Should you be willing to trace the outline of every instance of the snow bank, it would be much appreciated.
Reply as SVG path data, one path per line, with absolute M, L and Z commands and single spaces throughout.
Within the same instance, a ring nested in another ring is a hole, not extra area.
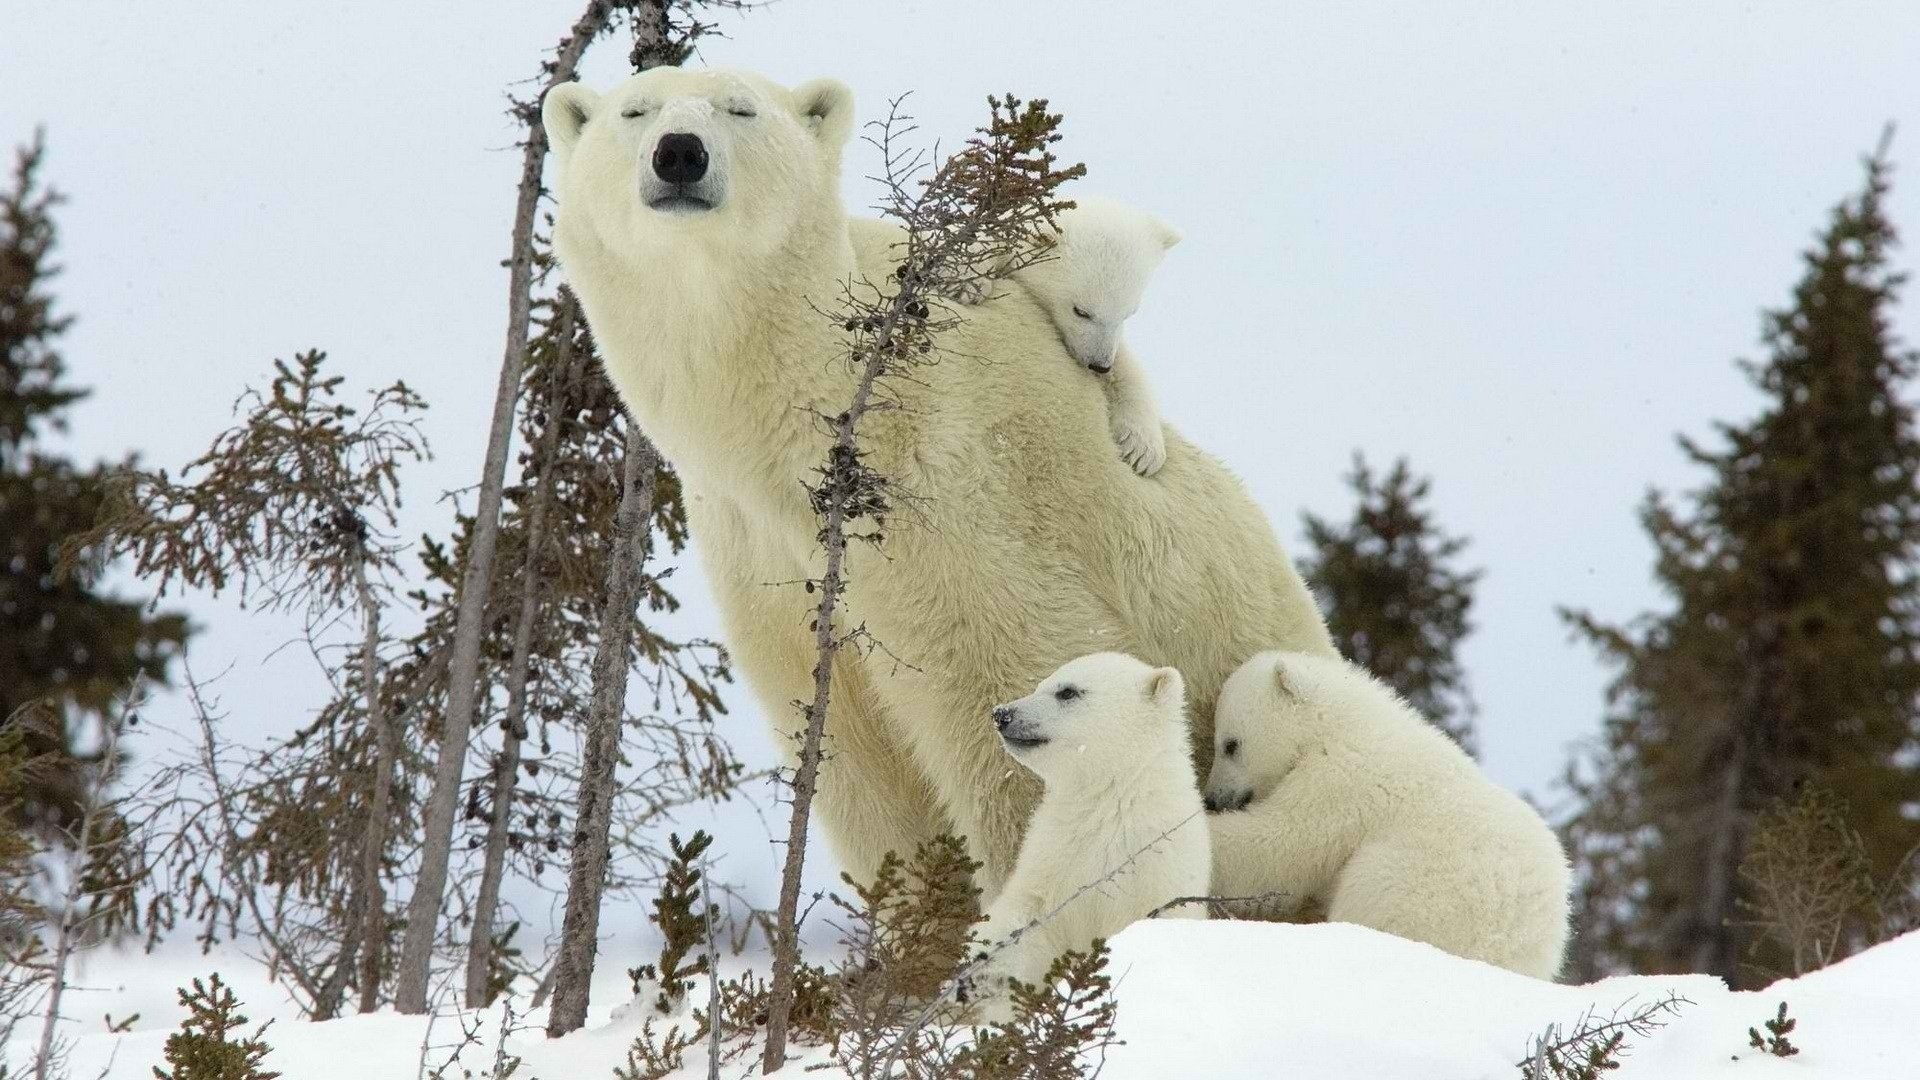
M 1914 1080 L 1920 1073 L 1908 1034 L 1920 1017 L 1920 934 L 1910 934 L 1826 970 L 1753 993 L 1731 993 L 1716 977 L 1619 977 L 1580 987 L 1549 984 L 1358 927 L 1340 924 L 1297 926 L 1220 922 L 1140 923 L 1115 939 L 1112 969 L 1119 979 L 1120 1028 L 1129 1045 L 1114 1050 L 1104 1076 L 1116 1080 L 1186 1077 L 1300 1077 L 1321 1080 L 1513 1079 L 1530 1037 L 1555 1021 L 1569 1027 L 1590 1006 L 1604 1015 L 1625 1002 L 1645 1003 L 1675 992 L 1691 1001 L 1667 1027 L 1635 1045 L 1613 1077 L 1700 1080 L 1788 1076 L 1840 1080 Z M 1773 1059 L 1749 1048 L 1747 1030 L 1770 1018 L 1781 999 L 1800 1023 L 1791 1038 L 1803 1051 L 1791 1059 Z
M 1911 1036 L 1920 1015 L 1920 933 L 1909 935 L 1817 973 L 1751 993 L 1731 993 L 1715 978 L 1695 976 L 1617 978 L 1579 987 L 1544 983 L 1346 924 L 1299 926 L 1228 922 L 1158 921 L 1136 925 L 1115 939 L 1113 962 L 1122 1046 L 1112 1050 L 1103 1076 L 1116 1080 L 1297 1077 L 1309 1080 L 1513 1080 L 1529 1038 L 1553 1022 L 1571 1025 L 1590 1007 L 1601 1013 L 1677 993 L 1691 1001 L 1667 1027 L 1632 1046 L 1617 1080 L 1768 1080 L 1913 1080 L 1920 1075 Z M 272 1026 L 269 1065 L 290 1080 L 411 1080 L 419 1075 L 422 1044 L 458 1041 L 458 1017 L 422 1018 L 377 1014 L 317 1024 L 281 1019 Z M 506 1047 L 525 1059 L 519 1080 L 609 1079 L 639 1027 L 637 1019 L 606 1020 L 624 980 L 599 982 L 592 1027 L 559 1041 L 543 1039 L 537 1012 Z M 73 1049 L 72 1077 L 147 1080 L 178 1009 L 157 1007 L 159 971 L 128 972 L 127 988 L 87 1003 L 122 1016 L 121 996 L 150 1010 L 130 1035 L 83 1035 Z M 1747 1028 L 1761 1025 L 1783 999 L 1800 1024 L 1791 1037 L 1802 1053 L 1777 1060 L 1748 1047 Z M 461 1062 L 483 1075 L 501 1018 L 498 1009 L 464 1018 L 484 1025 Z M 246 1002 L 257 1021 L 276 1011 L 256 998 Z M 706 1075 L 698 1052 L 688 1054 L 689 1075 Z M 744 1060 L 725 1074 L 757 1073 Z

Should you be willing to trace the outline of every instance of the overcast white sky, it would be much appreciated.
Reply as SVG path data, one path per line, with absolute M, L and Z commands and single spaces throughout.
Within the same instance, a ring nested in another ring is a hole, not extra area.
M 1242 3 L 780 0 L 763 11 L 720 18 L 728 39 L 708 41 L 699 62 L 753 67 L 784 83 L 829 73 L 852 85 L 868 118 L 905 91 L 927 134 L 955 140 L 982 118 L 987 92 L 1049 97 L 1066 115 L 1064 154 L 1089 165 L 1085 189 L 1140 202 L 1185 230 L 1129 332 L 1171 421 L 1238 471 L 1293 544 L 1301 508 L 1340 515 L 1350 504 L 1339 478 L 1356 448 L 1382 464 L 1401 453 L 1434 478 L 1438 513 L 1486 570 L 1468 650 L 1487 767 L 1504 784 L 1544 794 L 1571 742 L 1595 729 L 1605 674 L 1554 617 L 1562 603 L 1625 617 L 1658 602 L 1634 508 L 1647 487 L 1695 483 L 1671 439 L 1755 406 L 1731 359 L 1755 353 L 1759 309 L 1783 302 L 1810 234 L 1860 179 L 1859 160 L 1888 120 L 1902 122 L 1892 216 L 1918 242 L 1920 238 L 1920 4 L 1888 3 Z M 408 530 L 444 530 L 448 510 L 430 496 L 475 480 L 503 338 L 504 256 L 517 160 L 502 97 L 576 17 L 580 0 L 102 5 L 13 0 L 0 9 L 0 139 L 17 144 L 44 123 L 51 143 L 46 175 L 64 190 L 61 302 L 79 320 L 65 347 L 74 378 L 95 393 L 76 413 L 72 441 L 81 452 L 180 465 L 227 422 L 231 400 L 275 358 L 318 345 L 361 387 L 403 376 L 434 404 L 427 427 L 439 457 L 411 480 Z M 199 671 L 233 667 L 222 687 L 237 724 L 280 731 L 319 703 L 310 661 L 295 649 L 268 657 L 294 624 L 197 600 Z M 849 154 L 849 205 L 869 203 L 872 151 Z M 610 41 L 590 60 L 590 83 L 618 78 L 626 45 Z M 729 721 L 740 742 L 764 754 L 760 721 L 746 710 Z M 699 609 L 707 603 L 692 571 L 680 586 Z

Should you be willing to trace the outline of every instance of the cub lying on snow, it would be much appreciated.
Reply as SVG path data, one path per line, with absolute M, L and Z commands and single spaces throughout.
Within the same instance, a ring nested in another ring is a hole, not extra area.
M 981 1011 L 991 1015 L 999 1005 L 1006 979 L 1037 983 L 1060 952 L 1086 949 L 1095 938 L 1106 938 L 1170 900 L 1206 892 L 1212 852 L 1190 754 L 1183 680 L 1174 668 L 1155 668 L 1124 654 L 1102 653 L 1074 659 L 1043 681 L 1031 695 L 993 710 L 993 720 L 1009 753 L 1043 780 L 1045 790 L 1029 825 L 1010 878 L 976 934 L 986 943 L 986 961 L 963 989 L 986 999 Z M 1180 917 L 1202 917 L 1178 909 Z
M 1215 752 L 1206 799 L 1215 845 L 1225 843 L 1243 856 L 1213 866 L 1213 892 L 1221 897 L 1278 894 L 1276 914 L 1311 899 L 1323 901 L 1328 919 L 1366 926 L 1540 978 L 1552 978 L 1560 968 L 1567 936 L 1569 869 L 1555 833 L 1526 802 L 1487 780 L 1465 752 L 1368 673 L 1343 660 L 1272 651 L 1254 657 L 1226 680 L 1216 711 Z

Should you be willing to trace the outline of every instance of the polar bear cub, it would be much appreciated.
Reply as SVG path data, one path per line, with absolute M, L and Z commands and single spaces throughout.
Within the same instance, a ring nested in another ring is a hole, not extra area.
M 1112 935 L 1173 899 L 1204 894 L 1210 878 L 1211 846 L 1191 756 L 1183 679 L 1173 667 L 1155 668 L 1121 653 L 1083 655 L 1061 667 L 1026 697 L 994 709 L 991 717 L 1013 759 L 1041 778 L 1044 788 L 1009 880 L 976 933 L 991 951 L 980 984 L 990 988 L 1008 978 L 1030 983 L 1040 981 L 1057 955 Z M 1192 911 L 1176 908 L 1173 914 L 1194 918 Z
M 1225 682 L 1215 713 L 1215 752 L 1206 797 L 1215 844 L 1252 855 L 1214 866 L 1213 889 L 1218 896 L 1281 895 L 1280 909 L 1312 899 L 1324 903 L 1328 920 L 1367 926 L 1532 976 L 1552 979 L 1560 969 L 1567 937 L 1570 872 L 1555 833 L 1525 801 L 1492 783 L 1457 745 L 1367 672 L 1343 660 L 1269 651 L 1250 659 Z
M 1122 456 L 1141 476 L 1152 476 L 1162 467 L 1166 451 L 1160 416 L 1140 366 L 1121 338 L 1122 324 L 1137 311 L 1149 279 L 1164 256 L 1181 238 L 1178 232 L 1148 212 L 1109 198 L 1081 198 L 1057 216 L 1055 243 L 1045 258 L 1012 274 L 1047 310 L 1073 359 L 1102 378 L 1109 406 L 1109 428 Z M 984 292 L 965 298 L 977 302 Z

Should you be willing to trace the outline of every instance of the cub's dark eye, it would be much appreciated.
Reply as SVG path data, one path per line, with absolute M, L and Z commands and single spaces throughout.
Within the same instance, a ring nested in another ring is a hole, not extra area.
M 750 106 L 740 105 L 729 106 L 727 112 L 732 116 L 742 118 L 752 118 L 757 116 L 757 111 Z
M 1068 702 L 1076 699 L 1081 696 L 1081 691 L 1076 687 L 1068 685 L 1058 689 L 1054 695 L 1056 699 L 1061 702 Z
M 625 109 L 622 113 L 623 118 L 634 119 L 645 116 L 649 112 L 648 108 L 635 106 Z
M 1237 755 L 1240 745 L 1239 740 L 1235 739 L 1229 739 L 1224 742 L 1222 749 L 1224 756 L 1231 758 Z
M 1090 320 L 1094 317 L 1088 312 L 1079 306 L 1074 306 L 1072 309 L 1074 315 L 1083 320 Z

